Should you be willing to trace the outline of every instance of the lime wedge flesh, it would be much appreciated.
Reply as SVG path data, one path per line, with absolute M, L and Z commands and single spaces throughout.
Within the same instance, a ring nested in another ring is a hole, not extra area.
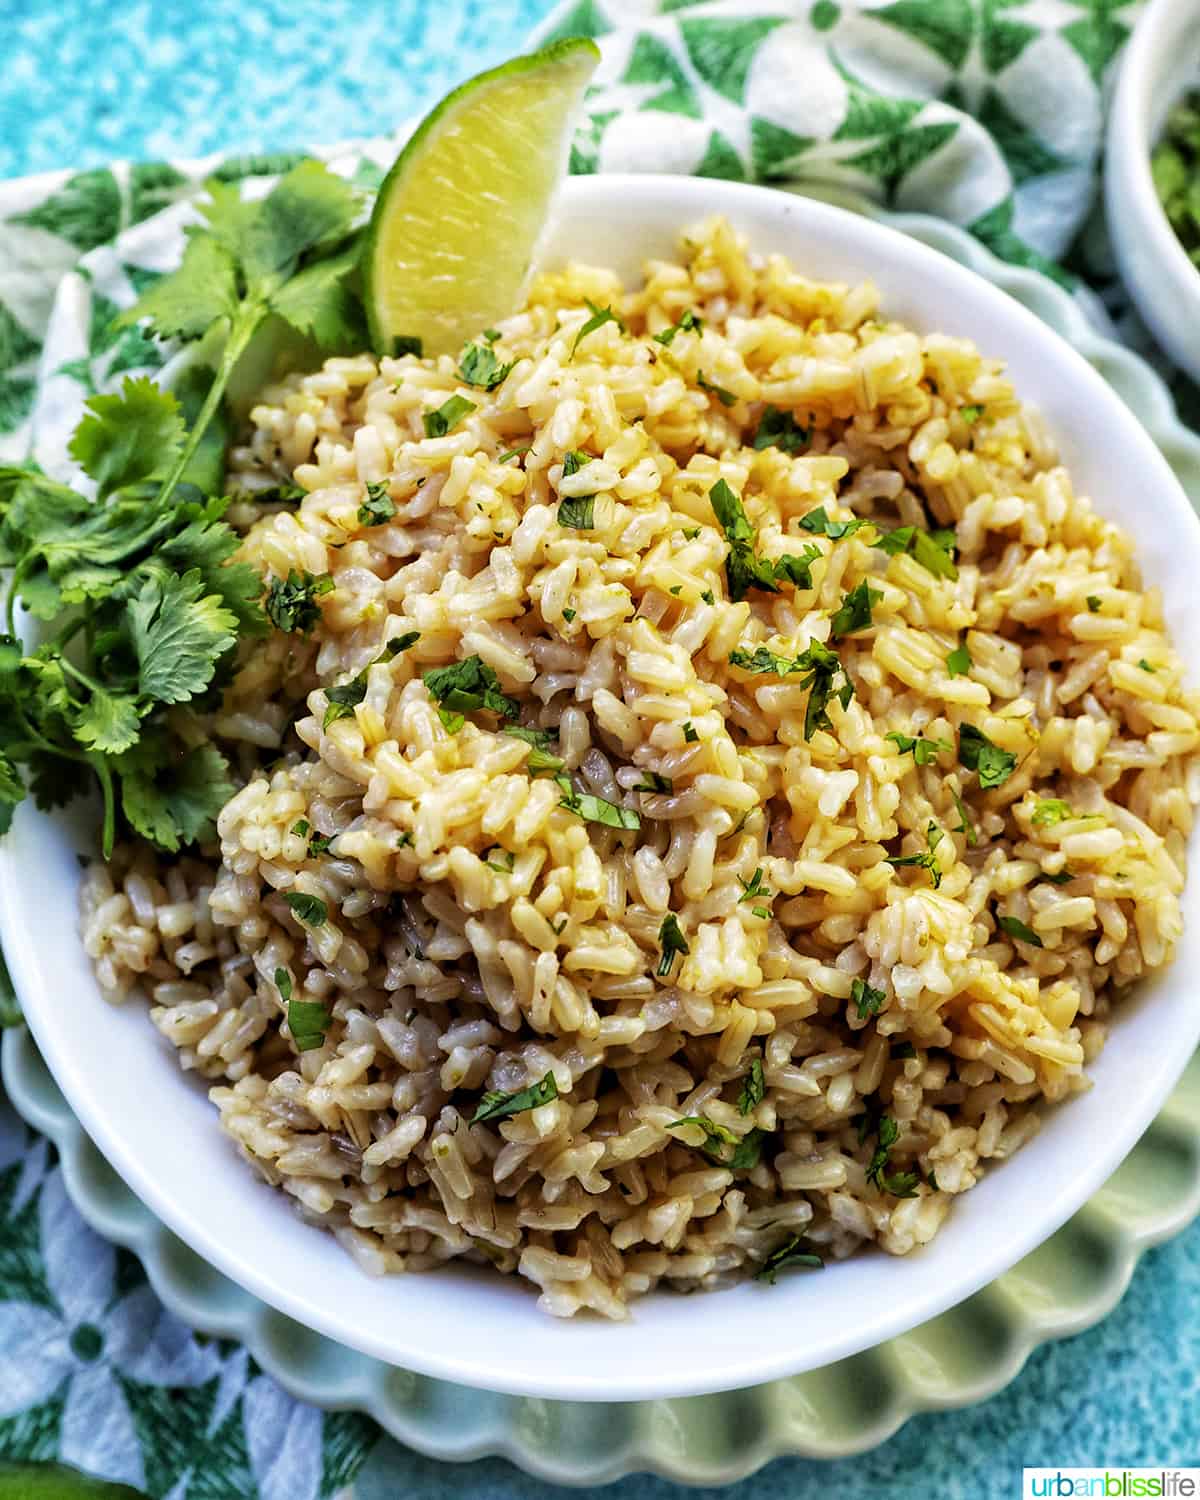
M 420 339 L 425 354 L 456 353 L 465 341 L 518 308 L 555 191 L 563 176 L 575 114 L 600 54 L 593 41 L 570 37 L 529 56 L 516 58 L 459 86 L 428 115 L 405 146 L 380 189 L 367 234 L 363 262 L 367 313 L 373 345 L 379 354 L 392 354 L 398 339 Z

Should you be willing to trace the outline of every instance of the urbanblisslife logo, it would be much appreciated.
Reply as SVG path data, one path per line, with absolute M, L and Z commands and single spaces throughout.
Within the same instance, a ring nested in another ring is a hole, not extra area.
M 1200 1468 L 1026 1468 L 1023 1472 L 1022 1500 L 1071 1500 L 1075 1497 L 1101 1497 L 1105 1500 L 1133 1500 L 1137 1497 L 1161 1497 L 1166 1500 L 1176 1497 L 1200 1497 Z

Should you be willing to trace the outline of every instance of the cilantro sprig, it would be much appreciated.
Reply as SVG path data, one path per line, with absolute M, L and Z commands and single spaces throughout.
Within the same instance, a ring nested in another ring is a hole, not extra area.
M 144 324 L 160 339 L 203 342 L 216 367 L 198 361 L 169 394 L 147 379 L 126 380 L 120 391 L 92 397 L 70 443 L 71 455 L 94 486 L 94 497 L 26 468 L 0 469 L 0 566 L 10 569 L 6 606 L 8 632 L 0 651 L 0 834 L 25 794 L 24 771 L 40 805 L 52 805 L 94 774 L 104 798 L 102 849 L 111 853 L 119 821 L 168 852 L 209 835 L 216 815 L 233 790 L 224 756 L 210 743 L 196 711 L 210 711 L 230 673 L 238 638 L 284 629 L 311 629 L 322 582 L 299 573 L 273 585 L 264 614 L 262 579 L 250 565 L 231 561 L 240 539 L 223 519 L 228 501 L 206 498 L 221 487 L 229 432 L 223 397 L 235 367 L 270 319 L 281 319 L 328 351 L 364 346 L 362 311 L 347 282 L 358 258 L 359 195 L 315 160 L 288 171 L 266 197 L 246 203 L 235 185 L 212 181 L 178 268 L 156 280 L 118 321 Z M 26 654 L 15 636 L 18 601 L 46 625 L 41 645 Z

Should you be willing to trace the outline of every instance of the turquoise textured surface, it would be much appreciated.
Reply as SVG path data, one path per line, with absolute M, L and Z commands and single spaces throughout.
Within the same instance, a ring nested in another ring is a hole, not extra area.
M 432 100 L 461 77 L 512 52 L 549 6 L 545 0 L 395 0 L 391 3 L 302 0 L 214 0 L 202 7 L 178 0 L 103 5 L 94 0 L 0 2 L 6 58 L 0 77 L 0 175 L 99 163 L 117 156 L 158 157 L 237 147 L 261 149 L 384 131 Z M 1121 1465 L 1200 1462 L 1200 1364 L 1196 1355 L 1195 1310 L 1200 1289 L 1200 1226 L 1146 1257 L 1121 1305 L 1100 1328 L 1037 1352 L 1019 1379 L 1002 1395 L 972 1410 L 917 1419 L 873 1455 L 830 1465 L 784 1460 L 724 1494 L 742 1500 L 765 1494 L 796 1500 L 831 1492 L 851 1500 L 874 1495 L 1005 1498 L 1019 1493 L 1022 1465 Z M 457 1468 L 414 1457 L 383 1443 L 358 1479 L 355 1500 L 469 1496 L 473 1500 L 542 1500 L 567 1493 L 494 1460 Z M 610 1490 L 624 1500 L 676 1500 L 705 1493 L 657 1480 L 629 1479 Z

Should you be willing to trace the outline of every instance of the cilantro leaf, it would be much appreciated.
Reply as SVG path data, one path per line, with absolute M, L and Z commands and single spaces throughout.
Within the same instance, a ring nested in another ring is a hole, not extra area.
M 516 361 L 502 364 L 496 355 L 490 341 L 480 343 L 468 343 L 464 348 L 459 360 L 458 373 L 464 382 L 489 392 L 502 384 L 514 367 Z
M 732 1170 L 751 1170 L 757 1166 L 761 1157 L 762 1145 L 768 1133 L 756 1127 L 740 1137 L 733 1131 L 704 1115 L 682 1117 L 669 1123 L 668 1130 L 684 1126 L 697 1126 L 704 1132 L 705 1142 L 698 1149 L 712 1164 Z
M 953 581 L 959 577 L 953 558 L 956 537 L 953 529 L 930 531 L 917 529 L 913 538 L 912 553 L 915 560 L 928 571 L 936 576 Z
M 805 450 L 811 440 L 811 430 L 797 425 L 793 413 L 768 405 L 764 409 L 752 442 L 752 447 L 758 451 L 773 446 L 788 454 L 796 454 Z
M 122 812 L 135 832 L 170 852 L 208 836 L 219 812 L 234 792 L 225 759 L 213 745 L 201 745 L 181 755 L 162 738 L 143 741 L 114 760 L 114 769 L 119 776 Z
M 851 989 L 851 1001 L 855 1006 L 859 1020 L 866 1020 L 878 1014 L 886 1002 L 886 992 L 874 988 L 860 978 L 853 978 Z
M 323 731 L 342 718 L 353 716 L 354 709 L 365 700 L 367 685 L 367 674 L 365 670 L 346 683 L 332 686 L 326 689 L 327 706 L 323 715 L 322 726 Z
M 195 568 L 181 577 L 175 574 L 149 577 L 128 607 L 129 628 L 138 664 L 138 683 L 141 693 L 168 704 L 181 703 L 203 691 L 211 682 L 217 661 L 235 644 L 237 617 L 223 606 L 218 595 L 204 595 L 204 578 Z
M 1018 939 L 1038 948 L 1044 948 L 1044 942 L 1040 935 L 1034 931 L 1018 918 L 1005 915 L 998 915 L 996 920 L 998 926 L 1006 935 Z
M 985 408 L 982 404 L 968 404 L 959 408 L 959 415 L 968 426 L 974 425 L 982 416 Z
M 360 258 L 360 247 L 355 241 L 341 252 L 298 270 L 270 296 L 271 309 L 301 333 L 310 336 L 323 351 L 354 352 L 366 346 L 368 336 L 361 306 L 347 283 Z
M 334 581 L 329 574 L 314 575 L 309 572 L 291 569 L 285 579 L 275 578 L 271 580 L 264 606 L 267 617 L 276 629 L 286 633 L 298 632 L 308 635 L 321 619 L 321 611 L 316 600 L 334 590 Z
M 749 1115 L 765 1096 L 766 1088 L 762 1060 L 756 1057 L 751 1060 L 749 1071 L 745 1078 L 738 1100 L 738 1112 L 743 1116 Z
M 767 1257 L 762 1266 L 755 1274 L 755 1279 L 774 1285 L 779 1272 L 789 1268 L 824 1269 L 825 1263 L 820 1254 L 804 1249 L 805 1242 L 801 1236 L 793 1235 Z
M 502 693 L 497 675 L 477 654 L 442 668 L 433 669 L 423 674 L 423 680 L 431 697 L 450 712 L 465 713 L 486 709 L 506 719 L 516 719 L 520 710 L 516 701 Z
M 977 771 L 981 788 L 990 788 L 1002 785 L 1012 774 L 1016 767 L 1017 761 L 1015 754 L 998 747 L 973 725 L 965 723 L 960 726 L 958 758 L 961 765 L 968 769 Z
M 944 836 L 944 831 L 930 820 L 927 829 L 927 848 L 925 852 L 903 856 L 887 856 L 884 861 L 896 868 L 909 866 L 923 868 L 929 873 L 931 882 L 935 890 L 941 886 L 942 872 L 934 852 Z
M 950 787 L 951 795 L 960 818 L 960 823 L 956 831 L 965 835 L 967 845 L 971 848 L 976 847 L 978 842 L 977 830 L 968 815 L 967 809 L 959 792 L 952 787 Z
M 126 378 L 119 394 L 93 396 L 86 404 L 87 415 L 77 425 L 69 446 L 69 452 L 96 483 L 101 497 L 165 472 L 183 449 L 184 427 L 178 401 L 171 393 L 161 390 L 147 376 L 138 379 Z
M 697 371 L 696 382 L 699 388 L 716 397 L 721 405 L 728 408 L 736 403 L 737 397 L 728 389 L 707 380 L 702 371 Z
M 0 751 L 0 834 L 6 833 L 11 826 L 14 808 L 26 797 L 26 791 L 15 766 L 6 754 Z
M 1032 825 L 1036 827 L 1054 826 L 1075 816 L 1072 809 L 1063 799 L 1040 799 L 1036 805 L 1031 818 Z
M 291 998 L 293 990 L 293 981 L 285 968 L 277 966 L 274 971 L 274 983 L 285 1005 Z
M 484 1092 L 470 1124 L 475 1124 L 507 1118 L 519 1113 L 539 1107 L 558 1098 L 559 1093 L 554 1072 L 550 1069 L 540 1081 L 520 1090 L 509 1092 L 495 1090 Z
M 229 249 L 209 234 L 192 232 L 189 236 L 180 265 L 176 271 L 160 277 L 143 290 L 138 301 L 115 320 L 115 327 L 128 326 L 147 318 L 159 337 L 189 341 L 199 338 L 222 319 L 233 321 L 239 310 L 236 262 Z
M 299 922 L 307 926 L 318 927 L 327 922 L 328 910 L 324 901 L 308 893 L 296 891 L 287 891 L 284 899 Z
M 694 310 L 687 310 L 676 323 L 653 335 L 654 340 L 665 347 L 669 347 L 678 333 L 686 331 L 701 332 L 704 324 Z
M 690 947 L 683 935 L 677 917 L 669 912 L 661 923 L 659 934 L 661 957 L 656 971 L 657 977 L 665 977 L 670 973 L 676 955 L 686 955 L 690 953 Z
M 358 507 L 357 518 L 360 525 L 366 527 L 374 527 L 385 523 L 396 515 L 396 507 L 391 497 L 387 482 L 367 482 L 367 499 Z
M 570 348 L 569 358 L 573 358 L 580 344 L 584 338 L 609 322 L 615 323 L 623 334 L 626 330 L 626 325 L 617 313 L 609 306 L 601 308 L 585 297 L 585 303 L 589 310 L 590 316 L 577 332 Z
M 931 740 L 907 735 L 894 731 L 886 734 L 885 738 L 895 743 L 900 754 L 912 753 L 916 765 L 923 766 L 933 763 L 939 753 L 952 751 L 954 747 L 951 743 L 938 739 Z
M 967 645 L 963 642 L 946 656 L 946 662 L 947 670 L 951 678 L 968 675 L 972 666 L 972 660 Z
M 228 503 L 223 500 L 212 500 L 204 507 L 180 507 L 179 515 L 192 517 L 182 529 L 163 538 L 154 556 L 178 574 L 197 569 L 202 576 L 205 595 L 217 595 L 223 604 L 236 618 L 240 636 L 256 636 L 266 634 L 269 624 L 259 603 L 263 588 L 262 575 L 250 563 L 230 561 L 242 542 L 240 536 L 221 518 Z M 64 575 L 67 592 L 71 591 L 71 575 Z
M 801 590 L 813 588 L 811 573 L 811 564 L 823 556 L 820 548 L 812 544 L 806 544 L 801 555 L 785 554 L 773 562 L 761 565 L 770 570 L 776 580 L 785 579 Z
M 641 819 L 638 812 L 592 794 L 576 792 L 567 776 L 559 775 L 555 777 L 562 793 L 559 805 L 586 821 L 624 830 L 636 830 L 641 828 Z
M 844 596 L 841 605 L 832 617 L 831 627 L 833 637 L 838 638 L 870 628 L 873 623 L 872 611 L 874 606 L 883 596 L 882 592 L 870 588 L 868 581 L 864 579 Z
M 556 515 L 558 526 L 579 530 L 588 530 L 594 528 L 594 516 L 595 494 L 575 497 L 566 497 L 560 500 Z
M 298 1051 L 303 1052 L 321 1047 L 325 1041 L 325 1034 L 332 1020 L 332 1014 L 329 1008 L 322 1003 L 287 999 L 287 1018 L 293 1041 Z
M 97 685 L 93 689 L 87 702 L 73 716 L 73 726 L 76 738 L 90 749 L 106 755 L 118 755 L 131 748 L 140 736 L 142 710 L 135 695 L 110 693 Z
M 838 540 L 852 535 L 859 530 L 874 523 L 860 518 L 855 518 L 845 521 L 834 521 L 830 519 L 824 507 L 820 506 L 807 513 L 801 518 L 799 523 L 802 529 L 817 535 L 824 535 L 834 540 Z
M 422 418 L 426 438 L 437 438 L 447 435 L 467 415 L 476 409 L 476 404 L 457 394 L 450 398 L 434 411 L 426 412 Z

